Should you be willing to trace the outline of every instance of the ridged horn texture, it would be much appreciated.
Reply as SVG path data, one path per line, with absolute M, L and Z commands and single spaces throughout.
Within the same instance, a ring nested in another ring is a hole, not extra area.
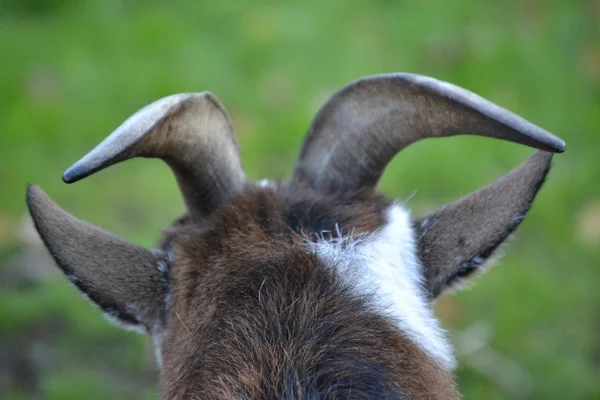
M 209 92 L 198 93 L 178 94 L 163 98 L 143 108 L 130 117 L 94 149 L 68 169 L 63 176 L 63 180 L 67 183 L 75 182 L 111 165 L 134 157 L 159 158 L 165 161 L 172 169 L 177 179 L 190 215 L 194 218 L 204 217 L 235 192 L 241 189 L 246 181 L 233 128 L 226 112 L 218 100 Z
M 375 186 L 387 165 L 398 152 L 415 141 L 431 137 L 442 137 L 466 134 L 485 136 L 514 142 L 551 152 L 563 152 L 566 144 L 559 138 L 516 115 L 467 90 L 433 78 L 404 73 L 368 77 L 353 82 L 336 93 L 321 109 L 310 127 L 294 171 L 294 179 L 306 181 L 318 190 L 351 190 Z

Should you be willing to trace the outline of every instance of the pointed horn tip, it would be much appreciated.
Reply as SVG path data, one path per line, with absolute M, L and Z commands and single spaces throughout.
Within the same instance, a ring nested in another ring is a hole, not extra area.
M 69 184 L 74 183 L 87 177 L 91 175 L 101 169 L 108 166 L 105 161 L 103 162 L 89 162 L 87 159 L 89 154 L 83 158 L 72 165 L 63 173 L 62 178 L 63 182 Z
M 559 138 L 552 135 L 552 137 L 547 137 L 540 140 L 535 138 L 527 143 L 521 143 L 527 146 L 546 152 L 553 153 L 562 153 L 566 150 L 566 146 L 564 141 Z
M 566 151 L 566 142 L 559 138 L 557 138 L 557 140 L 553 145 L 553 150 L 557 153 L 562 153 Z
M 70 167 L 63 173 L 62 178 L 63 182 L 69 184 L 76 182 L 81 179 L 83 178 L 81 168 L 77 168 L 75 163 L 74 165 Z

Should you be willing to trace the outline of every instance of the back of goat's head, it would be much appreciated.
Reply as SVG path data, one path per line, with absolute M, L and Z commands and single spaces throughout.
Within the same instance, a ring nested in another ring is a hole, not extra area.
M 187 215 L 173 224 L 155 250 L 137 246 L 68 215 L 35 186 L 28 188 L 28 203 L 36 228 L 58 265 L 79 290 L 113 319 L 152 335 L 162 362 L 160 391 L 163 398 L 315 399 L 320 398 L 457 398 L 452 378 L 453 355 L 431 311 L 431 302 L 443 292 L 480 270 L 493 252 L 522 221 L 550 167 L 552 152 L 564 152 L 564 142 L 546 131 L 468 91 L 434 79 L 410 74 L 394 74 L 364 78 L 348 85 L 332 97 L 318 113 L 309 130 L 290 182 L 254 184 L 245 176 L 231 122 L 222 106 L 211 93 L 179 94 L 160 99 L 134 114 L 93 150 L 65 172 L 62 179 L 69 184 L 114 164 L 137 156 L 163 159 L 173 170 L 187 206 Z M 418 219 L 411 219 L 407 211 L 374 192 L 387 163 L 402 149 L 420 139 L 463 134 L 479 135 L 511 141 L 540 149 L 521 165 L 492 184 Z

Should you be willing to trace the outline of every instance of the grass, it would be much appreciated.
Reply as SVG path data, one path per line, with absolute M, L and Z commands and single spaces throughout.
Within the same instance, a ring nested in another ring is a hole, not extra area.
M 320 105 L 335 90 L 359 76 L 403 70 L 433 76 L 464 86 L 561 136 L 567 143 L 567 153 L 555 157 L 554 168 L 526 221 L 517 232 L 500 265 L 468 289 L 438 303 L 439 313 L 455 339 L 474 326 L 487 326 L 490 348 L 508 362 L 507 367 L 491 377 L 480 364 L 481 353 L 461 356 L 458 380 L 465 398 L 507 399 L 511 398 L 588 399 L 600 397 L 600 292 L 596 289 L 600 276 L 600 165 L 596 156 L 600 143 L 600 8 L 596 1 L 532 1 L 477 2 L 473 0 L 401 2 L 354 0 L 283 2 L 86 1 L 80 0 L 0 1 L 0 7 L 0 53 L 3 59 L 0 83 L 0 275 L 8 270 L 24 248 L 17 227 L 24 211 L 25 182 L 39 183 L 56 201 L 73 214 L 146 246 L 152 245 L 160 230 L 184 210 L 176 184 L 168 168 L 156 160 L 133 160 L 109 169 L 72 186 L 62 184 L 60 174 L 133 112 L 153 100 L 171 93 L 210 90 L 227 106 L 236 127 L 247 173 L 254 179 L 289 177 L 306 128 Z M 59 359 L 49 360 L 50 366 L 25 374 L 34 378 L 37 398 L 152 398 L 157 375 L 148 359 L 150 345 L 144 339 L 106 324 L 95 310 L 78 297 L 61 276 L 23 287 L 0 281 L 0 341 L 31 346 L 42 334 Z M 495 179 L 526 158 L 532 150 L 515 145 L 471 136 L 415 143 L 392 162 L 379 187 L 387 196 L 404 198 L 417 216 Z M 30 390 L 10 383 L 3 398 L 32 398 Z M 526 378 L 526 385 L 511 376 L 512 367 Z

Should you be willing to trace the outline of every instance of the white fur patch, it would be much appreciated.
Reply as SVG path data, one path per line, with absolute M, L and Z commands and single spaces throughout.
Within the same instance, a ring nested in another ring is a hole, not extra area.
M 319 242 L 306 242 L 323 262 L 338 269 L 341 275 L 350 279 L 361 293 L 371 293 L 375 295 L 376 300 L 397 323 L 400 329 L 427 354 L 441 365 L 449 369 L 454 368 L 455 362 L 451 348 L 427 300 L 421 284 L 422 278 L 409 212 L 398 205 L 393 205 L 388 211 L 388 224 L 372 234 L 355 235 L 351 234 L 341 238 L 327 238 L 324 232 Z
M 258 182 L 258 186 L 262 188 L 274 188 L 276 187 L 275 183 L 272 182 L 267 179 L 264 179 Z
M 162 346 L 164 342 L 165 334 L 164 330 L 159 324 L 155 323 L 153 329 L 152 338 L 155 344 L 155 354 L 157 362 L 158 367 L 161 368 L 162 366 Z

